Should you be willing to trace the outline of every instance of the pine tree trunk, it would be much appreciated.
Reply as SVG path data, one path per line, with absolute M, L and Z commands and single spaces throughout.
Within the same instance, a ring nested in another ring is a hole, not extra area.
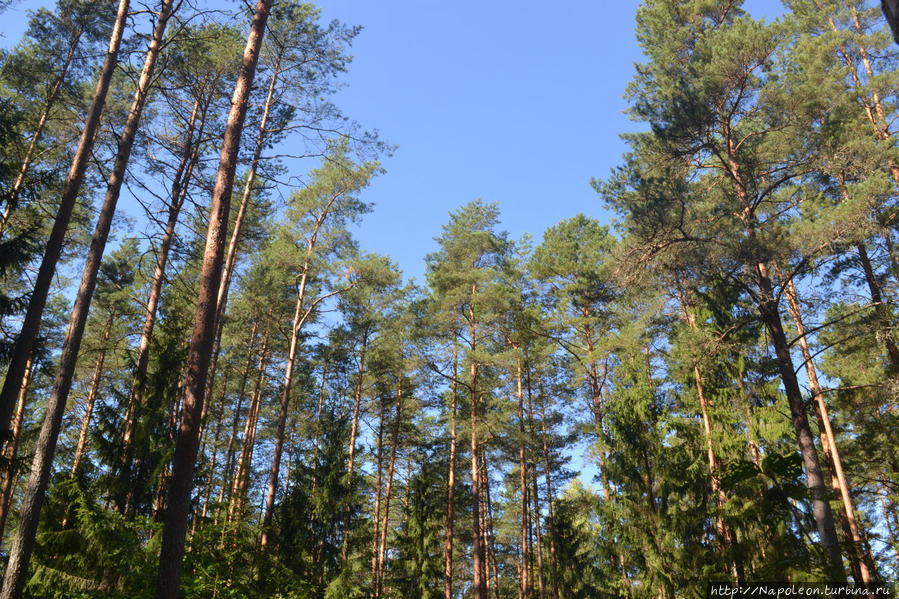
M 481 492 L 480 486 L 478 440 L 477 430 L 478 420 L 478 366 L 472 354 L 469 374 L 471 442 L 470 444 L 471 456 L 472 494 L 474 498 L 472 513 L 473 535 L 473 586 L 472 593 L 473 599 L 488 599 L 487 588 L 487 574 L 485 562 L 485 550 L 482 540 L 481 518 L 479 500 Z M 470 348 L 473 355 L 476 350 L 476 334 L 477 330 L 474 309 L 474 301 L 477 290 L 477 285 L 473 283 L 471 293 L 471 301 L 469 305 L 469 326 Z
M 378 567 L 378 561 L 381 519 L 380 518 L 380 506 L 382 490 L 383 450 L 384 412 L 383 401 L 378 399 L 378 426 L 376 446 L 376 473 L 374 507 L 374 531 L 372 543 L 372 561 L 371 565 L 372 579 L 372 585 L 376 599 L 380 597 L 380 584 L 378 576 L 379 572 Z
M 485 562 L 485 568 L 489 566 L 491 570 L 493 580 L 491 585 L 488 577 L 488 591 L 492 587 L 496 599 L 499 599 L 499 589 L 497 563 L 495 549 L 495 536 L 493 524 L 493 519 L 492 504 L 490 492 L 490 480 L 487 467 L 486 455 L 482 453 L 482 471 L 481 475 L 484 503 L 484 539 L 483 543 L 487 559 Z
M 244 428 L 243 439 L 237 472 L 232 485 L 229 508 L 228 519 L 229 523 L 233 522 L 236 515 L 239 517 L 243 510 L 246 489 L 252 457 L 258 420 L 258 415 L 267 364 L 269 334 L 273 310 L 274 306 L 270 305 L 262 338 L 258 367 L 258 376 L 256 380 Z
M 104 362 L 106 356 L 107 346 L 115 316 L 114 310 L 108 318 L 104 332 L 103 339 L 103 343 L 92 375 L 90 388 L 85 408 L 85 412 L 82 423 L 71 469 L 71 476 L 74 477 L 77 473 L 86 447 L 88 431 L 93 410 L 99 389 L 100 381 L 102 375 Z
M 527 472 L 524 416 L 524 405 L 521 358 L 519 356 L 516 361 L 516 395 L 518 400 L 519 440 L 519 458 L 521 506 L 521 558 L 523 566 L 523 574 L 520 579 L 519 584 L 521 596 L 526 599 L 531 595 L 528 583 L 527 568 L 529 554 L 527 539 L 529 527 L 528 516 L 527 480 L 526 472 Z
M 708 461 L 712 492 L 716 502 L 716 533 L 723 558 L 728 561 L 728 553 L 733 540 L 733 535 L 731 529 L 724 521 L 722 515 L 727 499 L 721 487 L 716 454 L 715 455 L 709 412 L 709 402 L 706 396 L 701 372 L 699 366 L 699 358 L 695 356 L 693 366 L 693 374 L 699 400 L 704 435 L 706 440 Z M 698 330 L 691 296 L 689 291 L 683 289 L 678 279 L 679 291 L 683 317 L 690 330 L 694 332 Z M 742 578 L 739 574 L 740 566 L 734 561 L 730 561 L 731 572 L 736 583 Z
M 22 387 L 20 391 L 12 428 L 12 435 L 3 450 L 2 455 L 5 462 L 5 470 L 2 488 L 0 492 L 0 543 L 4 536 L 6 522 L 9 512 L 12 493 L 18 473 L 15 462 L 23 423 L 28 387 L 31 381 L 33 365 L 33 360 L 29 359 L 27 363 Z
M 767 266 L 762 262 L 755 266 L 760 295 L 760 299 L 757 306 L 764 324 L 769 333 L 789 405 L 792 422 L 805 468 L 807 485 L 812 499 L 814 517 L 817 525 L 820 541 L 830 557 L 830 574 L 840 580 L 846 580 L 839 551 L 833 516 L 827 498 L 827 494 L 819 461 L 800 388 L 793 366 L 786 337 L 783 330 L 776 298 L 768 274 Z
M 241 382 L 238 389 L 237 402 L 233 414 L 230 433 L 226 451 L 222 482 L 217 500 L 217 507 L 214 522 L 217 525 L 223 504 L 226 489 L 230 487 L 233 481 L 234 469 L 234 444 L 236 440 L 246 386 L 253 360 L 253 348 L 255 344 L 258 327 L 258 314 L 254 311 L 253 327 L 245 365 L 241 377 Z
M 551 472 L 548 449 L 545 404 L 545 397 L 543 389 L 542 375 L 538 377 L 541 418 L 542 441 L 545 481 L 546 481 L 547 495 L 548 521 L 550 536 L 550 552 L 552 572 L 553 594 L 554 599 L 560 599 L 558 585 L 558 569 L 555 526 L 553 511 L 553 495 L 550 471 Z
M 450 442 L 450 449 L 447 498 L 447 521 L 446 525 L 444 555 L 445 560 L 444 577 L 444 599 L 452 599 L 453 565 L 453 550 L 455 494 L 456 445 L 457 439 L 456 422 L 458 391 L 457 385 L 458 375 L 458 348 L 456 336 L 454 334 L 453 347 L 453 376 L 451 384 Z
M 840 495 L 842 500 L 841 513 L 846 540 L 852 544 L 849 556 L 852 568 L 859 581 L 868 586 L 871 582 L 871 574 L 863 558 L 863 546 L 851 498 L 851 489 L 842 467 L 842 463 L 836 443 L 827 409 L 807 341 L 804 324 L 802 320 L 797 291 L 791 278 L 785 284 L 785 296 L 798 333 L 798 337 L 804 360 L 808 381 L 816 407 L 823 450 L 826 460 L 832 465 L 833 477 L 833 487 Z
M 92 102 L 77 149 L 70 168 L 58 210 L 35 281 L 21 329 L 13 348 L 7 372 L 0 395 L 0 439 L 9 439 L 10 422 L 17 398 L 23 383 L 26 366 L 37 338 L 44 309 L 52 281 L 76 200 L 79 193 L 90 158 L 96 134 L 110 84 L 118 59 L 118 53 L 128 13 L 129 0 L 120 0 L 104 64 L 100 74 Z M 6 575 L 5 579 L 20 578 Z
M 207 375 L 215 333 L 216 300 L 221 278 L 224 244 L 229 222 L 230 200 L 244 120 L 266 23 L 273 0 L 258 0 L 251 28 L 231 102 L 213 196 L 198 299 L 198 304 L 188 361 L 188 373 L 185 381 L 184 412 L 173 461 L 173 472 L 169 485 L 168 503 L 155 593 L 156 599 L 176 599 L 180 582 L 189 502 L 199 441 L 198 436 Z
M 399 440 L 399 433 L 402 415 L 403 388 L 402 390 L 403 374 L 402 369 L 398 372 L 398 383 L 396 397 L 396 402 L 390 452 L 384 501 L 383 523 L 380 532 L 381 536 L 378 557 L 377 575 L 378 587 L 376 591 L 376 596 L 382 596 L 386 554 L 387 532 L 389 524 L 391 494 L 396 457 Z
M 87 318 L 103 254 L 141 115 L 152 81 L 152 75 L 174 0 L 164 0 L 157 21 L 122 135 L 104 199 L 93 236 L 60 357 L 58 370 L 51 393 L 36 449 L 31 474 L 20 513 L 18 529 L 10 554 L 9 564 L 0 598 L 19 597 L 23 590 L 38 524 L 39 515 L 48 483 L 54 454 Z
M 63 62 L 56 80 L 46 101 L 41 115 L 23 159 L 12 187 L 9 191 L 6 200 L 6 206 L 0 221 L 0 239 L 2 237 L 13 211 L 16 207 L 36 149 L 48 119 L 57 99 L 74 56 L 84 30 L 80 29 L 71 43 L 67 55 Z
M 341 556 L 343 561 L 347 561 L 348 540 L 351 512 L 351 500 L 354 488 L 353 477 L 356 440 L 361 403 L 365 368 L 365 356 L 369 333 L 367 328 L 363 333 L 359 357 L 359 365 L 355 390 L 354 404 L 350 439 L 347 469 L 347 487 L 346 518 L 344 524 Z
M 863 269 L 871 297 L 875 307 L 875 311 L 879 321 L 883 324 L 889 325 L 890 321 L 889 310 L 883 301 L 881 290 L 873 271 L 864 243 L 859 243 L 856 246 Z M 884 342 L 893 372 L 899 372 L 899 348 L 893 339 L 891 333 L 885 336 Z
M 537 551 L 536 550 L 537 566 L 537 573 L 538 593 L 540 599 L 545 599 L 545 580 L 543 558 L 542 533 L 540 525 L 539 488 L 536 467 L 534 467 L 532 481 L 531 479 L 532 489 L 534 514 L 533 521 L 535 531 Z
M 149 362 L 150 343 L 156 319 L 157 310 L 162 291 L 169 254 L 181 208 L 186 197 L 189 181 L 198 158 L 200 143 L 205 123 L 206 110 L 209 106 L 204 107 L 197 137 L 197 143 L 193 144 L 193 134 L 199 110 L 199 101 L 195 101 L 182 148 L 182 153 L 179 165 L 174 177 L 170 193 L 170 202 L 166 226 L 158 251 L 150 293 L 147 301 L 145 317 L 141 333 L 129 400 L 124 423 L 122 457 L 123 464 L 121 478 L 127 483 L 130 478 L 132 455 L 132 440 L 144 389 Z

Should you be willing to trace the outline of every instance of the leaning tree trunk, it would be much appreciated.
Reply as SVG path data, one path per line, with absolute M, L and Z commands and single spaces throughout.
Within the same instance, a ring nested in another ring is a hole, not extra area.
M 56 80 L 47 98 L 42 112 L 11 189 L 9 190 L 5 208 L 3 214 L 0 218 L 0 239 L 2 237 L 13 211 L 16 207 L 36 150 L 44 129 L 60 92 L 84 30 L 80 29 L 70 43 L 68 53 L 61 66 Z
M 185 380 L 184 411 L 173 461 L 173 471 L 169 484 L 168 500 L 155 594 L 156 599 L 176 599 L 180 582 L 189 504 L 199 440 L 200 420 L 208 370 L 214 338 L 217 294 L 221 279 L 224 246 L 229 220 L 230 201 L 242 131 L 267 19 L 274 0 L 258 0 L 231 103 L 213 195 L 198 298 L 198 303 L 188 361 L 188 372 Z
M 4 599 L 21 596 L 34 543 L 40 511 L 48 483 L 59 432 L 75 369 L 78 354 L 103 254 L 141 115 L 152 81 L 152 76 L 174 0 L 164 0 L 152 36 L 130 110 L 124 127 L 107 189 L 90 246 L 82 277 L 60 356 L 59 367 L 50 397 L 35 453 L 31 474 L 20 513 L 18 529 L 10 554 L 10 560 L 0 597 Z
M 17 398 L 23 382 L 26 366 L 37 338 L 44 308 L 76 200 L 81 188 L 92 150 L 111 79 L 118 60 L 118 53 L 128 13 L 129 0 L 120 0 L 105 60 L 79 143 L 69 171 L 58 210 L 34 284 L 20 332 L 12 351 L 6 377 L 0 395 L 0 440 L 8 439 L 10 430 L 10 422 Z

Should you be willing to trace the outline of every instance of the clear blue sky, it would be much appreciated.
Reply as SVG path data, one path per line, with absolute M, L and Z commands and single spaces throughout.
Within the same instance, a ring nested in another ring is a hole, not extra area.
M 634 15 L 638 2 L 563 1 L 554 6 L 537 1 L 445 2 L 434 0 L 322 0 L 323 17 L 365 27 L 353 46 L 354 60 L 343 80 L 347 85 L 335 100 L 344 113 L 366 128 L 379 128 L 383 138 L 399 147 L 384 163 L 387 172 L 376 179 L 364 197 L 376 205 L 357 232 L 363 249 L 389 254 L 410 275 L 422 280 L 424 255 L 437 248 L 434 240 L 450 211 L 477 197 L 499 204 L 504 228 L 515 237 L 530 231 L 538 243 L 546 227 L 579 212 L 607 221 L 609 217 L 589 183 L 591 177 L 606 177 L 625 149 L 617 134 L 635 128 L 623 113 L 626 107 L 622 94 L 641 55 L 633 37 Z M 50 3 L 22 0 L 3 16 L 4 46 L 16 43 L 24 27 L 24 10 Z M 745 5 L 752 14 L 773 16 L 781 12 L 777 0 L 752 0 Z

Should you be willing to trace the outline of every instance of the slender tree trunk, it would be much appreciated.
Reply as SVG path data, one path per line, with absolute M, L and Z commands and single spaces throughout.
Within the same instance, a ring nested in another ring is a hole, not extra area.
M 545 406 L 545 397 L 543 387 L 542 375 L 538 377 L 541 418 L 542 444 L 543 454 L 544 470 L 547 493 L 548 522 L 550 534 L 550 552 L 552 572 L 553 592 L 554 599 L 559 599 L 558 578 L 558 570 L 556 540 L 556 534 L 554 525 L 553 504 L 553 496 L 551 477 L 550 472 L 551 472 L 548 447 Z
M 485 561 L 485 567 L 489 566 L 493 577 L 492 585 L 489 584 L 489 578 L 487 578 L 488 582 L 488 590 L 492 587 L 496 599 L 499 599 L 499 592 L 498 575 L 495 548 L 495 537 L 493 523 L 492 505 L 490 491 L 490 481 L 487 466 L 486 455 L 482 454 L 482 485 L 484 501 L 484 545 L 487 558 Z
M 832 563 L 830 569 L 832 574 L 843 580 L 845 576 L 839 551 L 833 517 L 828 501 L 822 473 L 801 392 L 793 366 L 785 334 L 783 330 L 776 298 L 768 274 L 767 266 L 762 262 L 756 265 L 756 274 L 761 295 L 758 308 L 771 339 L 790 409 L 793 424 L 805 468 L 807 484 L 812 498 L 813 510 L 821 544 L 828 553 Z
M 258 326 L 258 314 L 254 311 L 253 327 L 245 365 L 241 377 L 241 382 L 238 389 L 237 402 L 233 414 L 230 433 L 226 451 L 222 482 L 217 500 L 218 504 L 214 521 L 217 525 L 223 502 L 226 489 L 232 484 L 234 471 L 234 444 L 236 439 L 247 381 L 250 375 L 253 359 L 253 349 L 255 345 Z
M 181 208 L 186 197 L 189 182 L 194 166 L 197 162 L 207 106 L 203 110 L 196 143 L 193 142 L 193 134 L 200 107 L 199 99 L 194 104 L 183 144 L 180 162 L 172 183 L 166 227 L 158 249 L 156 263 L 139 344 L 129 400 L 124 423 L 122 457 L 123 469 L 121 477 L 127 483 L 130 477 L 132 454 L 132 440 L 137 417 L 140 409 L 149 362 L 150 343 L 156 319 L 157 310 L 162 291 L 169 254 Z
M 356 439 L 364 379 L 365 357 L 369 332 L 367 328 L 363 333 L 359 357 L 359 365 L 355 390 L 355 397 L 352 420 L 347 471 L 347 486 L 346 517 L 344 525 L 341 556 L 343 561 L 347 561 L 348 540 L 351 512 L 351 500 L 354 488 L 353 477 Z
M 859 243 L 856 246 L 863 269 L 872 300 L 875 305 L 875 311 L 881 323 L 886 324 L 890 324 L 890 317 L 888 308 L 883 302 L 881 290 L 873 271 L 864 243 Z M 884 342 L 891 366 L 894 372 L 899 372 L 899 348 L 890 333 L 885 336 Z
M 456 421 L 458 393 L 457 383 L 458 377 L 458 346 L 456 337 L 454 334 L 453 347 L 453 376 L 451 384 L 450 442 L 450 450 L 447 499 L 447 517 L 444 553 L 445 562 L 444 581 L 444 599 L 452 599 L 453 565 L 453 550 L 455 494 L 456 444 L 457 440 Z
M 80 28 L 69 46 L 68 53 L 61 66 L 56 80 L 47 98 L 42 112 L 12 187 L 9 191 L 4 211 L 0 221 L 0 239 L 2 237 L 13 210 L 17 207 L 19 198 L 25 182 L 34 154 L 52 110 L 62 87 L 84 30 Z
M 476 342 L 477 329 L 474 311 L 474 301 L 477 290 L 477 285 L 473 283 L 471 293 L 471 301 L 469 305 L 469 327 L 471 358 L 469 382 L 470 393 L 471 457 L 472 494 L 474 498 L 472 513 L 473 535 L 473 586 L 472 593 L 473 599 L 488 599 L 487 588 L 487 577 L 485 561 L 485 550 L 482 539 L 481 519 L 479 499 L 481 492 L 479 470 L 479 460 L 477 426 L 478 422 L 478 379 L 478 366 L 474 358 L 474 353 L 477 349 Z
M 849 555 L 854 571 L 864 585 L 871 585 L 871 574 L 863 558 L 863 545 L 851 498 L 851 489 L 842 467 L 842 463 L 836 443 L 827 409 L 808 345 L 796 289 L 791 278 L 786 282 L 785 293 L 790 311 L 797 329 L 809 384 L 816 407 L 825 458 L 832 464 L 834 489 L 839 492 L 843 503 L 841 513 L 847 539 L 852 545 Z
M 699 366 L 698 357 L 694 357 L 693 367 L 694 378 L 700 405 L 700 410 L 706 444 L 712 492 L 716 502 L 716 532 L 723 559 L 730 561 L 731 573 L 737 583 L 740 579 L 739 567 L 735 561 L 728 559 L 728 553 L 733 540 L 733 535 L 731 529 L 724 521 L 722 515 L 727 499 L 725 494 L 721 487 L 716 454 L 714 450 L 709 412 L 709 401 L 706 397 L 703 380 Z M 691 300 L 690 292 L 681 288 L 679 292 L 684 319 L 690 330 L 694 332 L 698 330 Z M 680 288 L 680 279 L 677 284 Z
M 10 422 L 17 398 L 23 382 L 26 366 L 37 338 L 44 308 L 76 200 L 80 190 L 91 153 L 112 76 L 118 60 L 118 53 L 128 12 L 129 0 L 120 0 L 105 60 L 76 152 L 68 174 L 62 197 L 37 275 L 20 332 L 12 351 L 6 377 L 0 395 L 0 438 L 9 439 Z M 20 581 L 20 575 L 6 575 L 6 579 Z M 20 595 L 20 591 L 11 596 Z M 18 562 L 12 562 L 18 567 Z
M 258 367 L 258 374 L 253 391 L 244 429 L 242 446 L 236 475 L 232 484 L 228 518 L 229 523 L 233 522 L 236 514 L 242 513 L 247 482 L 253 452 L 263 385 L 265 377 L 269 335 L 273 306 L 270 305 L 262 338 Z
M 188 373 L 185 383 L 184 414 L 173 460 L 174 466 L 170 484 L 166 520 L 162 536 L 162 546 L 155 595 L 157 599 L 176 599 L 180 582 L 188 510 L 199 440 L 200 419 L 208 369 L 214 340 L 217 292 L 221 279 L 224 244 L 229 222 L 230 200 L 242 130 L 265 27 L 273 0 L 258 0 L 231 103 L 213 196 L 195 321 L 188 364 Z
M 116 313 L 112 311 L 107 321 L 103 337 L 103 344 L 100 350 L 91 379 L 91 385 L 86 404 L 85 411 L 74 456 L 71 472 L 71 476 L 74 477 L 79 469 L 86 445 L 90 421 L 97 396 L 102 375 L 108 342 Z
M 20 391 L 12 428 L 12 435 L 3 450 L 2 454 L 6 464 L 2 488 L 0 492 L 0 541 L 2 541 L 9 512 L 11 496 L 18 473 L 15 462 L 23 423 L 28 387 L 32 378 L 33 359 L 29 359 L 27 363 L 22 387 Z
M 305 294 L 312 260 L 319 232 L 330 211 L 331 207 L 339 195 L 335 194 L 317 217 L 312 233 L 307 244 L 307 252 L 303 262 L 292 325 L 292 331 L 282 392 L 277 432 L 263 519 L 260 546 L 264 554 L 268 542 L 268 537 L 278 483 L 289 400 L 301 330 L 304 324 L 321 297 L 304 311 Z
M 383 522 L 380 533 L 381 534 L 377 570 L 378 587 L 376 591 L 376 596 L 382 596 L 386 553 L 387 532 L 389 524 L 391 493 L 397 450 L 399 442 L 399 433 L 402 415 L 403 388 L 402 390 L 403 374 L 402 367 L 398 373 L 398 383 L 397 387 L 395 412 L 391 442 L 390 456 L 388 466 L 387 478 L 384 501 L 384 509 Z
M 519 356 L 516 361 L 516 395 L 518 400 L 519 440 L 519 457 L 521 508 L 521 558 L 523 566 L 523 573 L 519 582 L 521 596 L 526 599 L 531 595 L 528 583 L 527 568 L 529 555 L 527 539 L 529 527 L 528 516 L 527 471 L 524 414 L 524 400 L 522 380 L 522 369 L 521 360 Z
M 383 451 L 383 446 L 384 412 L 383 401 L 379 399 L 378 402 L 379 406 L 377 439 L 376 446 L 376 477 L 374 507 L 374 531 L 372 545 L 372 561 L 371 565 L 372 577 L 372 584 L 376 598 L 380 597 L 380 588 L 378 562 L 381 518 L 380 520 L 380 506 L 382 489 Z
M 532 486 L 534 516 L 533 520 L 536 536 L 536 542 L 537 550 L 536 554 L 537 562 L 537 571 L 538 591 L 540 599 L 545 599 L 545 580 L 543 558 L 542 533 L 540 525 L 539 489 L 536 465 L 533 469 Z
M 174 0 L 164 0 L 157 21 L 122 135 L 104 199 L 93 236 L 61 353 L 58 372 L 52 389 L 34 458 L 31 474 L 19 518 L 19 525 L 11 551 L 9 564 L 0 597 L 4 599 L 21 596 L 33 547 L 41 507 L 49 479 L 51 466 L 89 310 L 103 254 L 143 108 L 150 88 L 154 68 Z

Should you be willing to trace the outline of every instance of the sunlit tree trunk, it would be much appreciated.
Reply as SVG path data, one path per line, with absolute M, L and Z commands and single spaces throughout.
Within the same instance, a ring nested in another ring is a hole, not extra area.
M 450 439 L 450 448 L 447 499 L 447 518 L 445 534 L 444 559 L 445 563 L 444 574 L 444 599 L 452 599 L 453 571 L 453 550 L 455 498 L 456 441 L 457 442 L 456 420 L 458 393 L 457 383 L 458 375 L 458 349 L 457 338 L 454 333 L 453 342 L 453 375 L 451 384 Z
M 242 130 L 265 27 L 273 0 L 258 0 L 231 103 L 213 195 L 198 298 L 198 304 L 188 361 L 188 373 L 185 381 L 184 412 L 173 461 L 173 473 L 170 479 L 166 519 L 162 534 L 162 546 L 155 593 L 156 599 L 176 599 L 180 581 L 189 502 L 199 441 L 200 420 L 208 370 L 214 340 L 217 292 L 220 285 L 225 238 L 228 230 L 230 202 Z
M 118 61 L 118 54 L 128 13 L 129 0 L 120 0 L 104 64 L 99 77 L 93 98 L 67 178 L 58 210 L 34 284 L 19 335 L 13 348 L 0 396 L 0 438 L 9 439 L 11 418 L 24 378 L 26 366 L 37 338 L 45 305 L 77 197 L 79 193 L 90 158 L 112 76 Z M 24 571 L 21 575 L 6 576 L 3 582 L 15 579 L 17 585 L 23 584 Z M 19 596 L 20 590 L 7 596 Z M 18 557 L 14 564 L 19 568 Z
M 17 454 L 24 416 L 28 387 L 31 381 L 33 365 L 33 359 L 29 359 L 26 365 L 25 375 L 19 395 L 11 433 L 11 437 L 5 446 L 2 454 L 6 464 L 2 487 L 0 491 L 0 541 L 2 541 L 9 511 L 12 493 L 17 476 L 17 469 L 14 461 Z

